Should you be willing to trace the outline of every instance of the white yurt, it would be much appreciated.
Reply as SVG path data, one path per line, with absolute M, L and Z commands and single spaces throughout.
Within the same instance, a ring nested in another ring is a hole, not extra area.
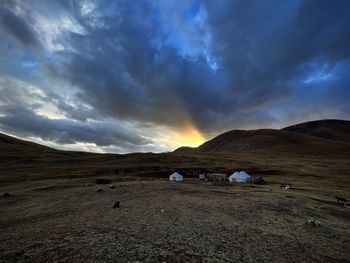
M 231 175 L 230 175 L 228 179 L 229 179 L 229 182 L 234 182 L 247 183 L 251 182 L 251 176 L 246 173 L 247 172 L 241 171 L 239 172 L 235 172 Z
M 169 176 L 169 180 L 171 181 L 175 181 L 180 182 L 178 181 L 183 181 L 183 176 L 177 172 L 175 172 Z

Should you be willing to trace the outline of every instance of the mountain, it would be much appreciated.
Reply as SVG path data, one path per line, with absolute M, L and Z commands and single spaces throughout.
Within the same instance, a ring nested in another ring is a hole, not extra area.
M 242 130 L 232 130 L 219 135 L 196 148 L 186 147 L 180 147 L 172 153 L 181 154 L 208 153 L 224 153 L 255 152 L 257 151 L 275 154 L 282 153 L 299 153 L 326 154 L 330 152 L 343 153 L 349 149 L 350 145 L 350 121 L 340 120 L 320 120 L 316 121 L 312 121 L 289 126 L 280 130 L 274 129 Z M 56 150 L 48 147 L 27 141 L 21 140 L 4 134 L 0 134 L 0 158 L 11 155 L 16 156 L 20 154 L 33 156 L 36 159 L 43 155 L 47 157 L 50 156 L 63 155 L 67 157 L 72 156 L 90 156 L 98 157 L 98 154 L 88 153 L 82 153 Z
M 317 137 L 299 133 L 281 130 L 265 129 L 259 130 L 251 130 L 249 131 L 235 130 L 227 132 L 216 137 L 199 146 L 196 150 L 200 152 L 239 152 L 262 151 L 270 153 L 325 153 L 331 150 L 338 152 L 342 152 L 346 148 L 350 147 L 350 144 L 345 147 L 340 141 L 332 141 Z
M 349 151 L 350 147 L 350 122 L 339 120 L 322 120 L 303 123 L 287 127 L 280 130 L 272 129 L 244 130 L 234 130 L 223 133 L 195 148 L 180 148 L 175 152 L 190 153 L 226 153 L 249 152 L 254 152 L 259 151 L 274 154 L 282 154 L 286 153 L 301 154 L 322 154 L 326 155 L 332 153 L 337 153 L 342 154 Z
M 18 139 L 4 134 L 0 134 L 0 185 L 13 181 L 20 181 L 32 179 L 67 178 L 120 175 L 121 176 L 167 177 L 174 170 L 199 168 L 215 172 L 219 171 L 228 172 L 239 169 L 249 171 L 255 174 L 292 174 L 296 175 L 308 173 L 317 175 L 326 171 L 331 175 L 348 173 L 349 169 L 348 160 L 350 153 L 350 147 L 348 127 L 349 122 L 345 121 L 326 120 L 295 125 L 279 130 L 270 129 L 248 130 L 233 130 L 219 135 L 196 148 L 186 147 L 181 147 L 173 152 L 157 154 L 151 153 L 136 153 L 121 155 L 66 151 L 58 150 L 31 142 Z
M 310 135 L 326 139 L 333 140 L 350 143 L 350 121 L 342 120 L 320 120 L 316 121 L 312 121 L 298 124 L 287 127 L 281 130 L 288 131 Z

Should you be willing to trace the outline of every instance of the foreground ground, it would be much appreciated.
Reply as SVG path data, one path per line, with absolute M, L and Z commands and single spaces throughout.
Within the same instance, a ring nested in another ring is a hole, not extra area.
M 0 186 L 0 193 L 9 192 L 10 197 L 0 197 L 0 262 L 22 261 L 27 262 L 203 262 L 350 262 L 350 209 L 342 207 L 335 199 L 334 195 L 347 196 L 347 188 L 334 190 L 323 184 L 296 183 L 293 190 L 281 190 L 275 178 L 269 178 L 270 184 L 265 186 L 243 185 L 238 184 L 222 186 L 203 183 L 191 178 L 183 183 L 175 183 L 164 180 L 140 181 L 127 179 L 114 181 L 115 189 L 111 189 L 106 185 L 83 186 L 87 179 L 46 180 L 22 182 Z M 121 208 L 111 208 L 116 201 L 120 201 Z M 96 191 L 103 188 L 103 192 Z

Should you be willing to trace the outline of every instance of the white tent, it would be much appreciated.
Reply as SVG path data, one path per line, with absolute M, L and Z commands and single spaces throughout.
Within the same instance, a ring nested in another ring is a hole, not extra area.
M 241 172 L 236 172 L 229 176 L 229 182 L 236 182 L 247 183 L 251 182 L 251 179 L 250 175 L 249 175 L 245 172 L 243 171 L 239 171 Z
M 177 172 L 175 172 L 169 176 L 169 180 L 172 181 L 183 181 L 183 176 Z

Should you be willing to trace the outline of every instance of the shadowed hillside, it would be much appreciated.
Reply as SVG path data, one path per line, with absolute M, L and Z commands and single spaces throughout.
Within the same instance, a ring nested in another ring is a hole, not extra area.
M 188 153 L 226 153 L 255 152 L 259 151 L 274 154 L 283 154 L 287 153 L 292 154 L 304 154 L 321 155 L 338 154 L 342 155 L 346 153 L 350 153 L 350 122 L 339 120 L 323 120 L 319 121 L 314 121 L 295 125 L 280 130 L 270 129 L 248 130 L 233 130 L 219 135 L 196 148 L 182 147 L 175 152 Z
M 30 151 L 34 150 L 49 151 L 57 151 L 53 149 L 52 148 L 41 145 L 27 141 L 19 139 L 3 134 L 0 133 L 0 141 L 1 153 L 7 152 L 6 153 L 14 151 L 16 152 L 19 151 Z
M 248 131 L 240 130 L 235 130 L 224 133 L 201 145 L 197 149 L 198 152 L 236 152 L 261 151 L 278 154 L 281 153 L 296 153 L 325 154 L 329 154 L 329 151 L 342 154 L 346 149 L 350 150 L 350 145 L 346 145 L 338 141 L 332 141 L 318 137 L 282 130 L 263 129 L 259 130 L 252 130 Z
M 282 130 L 305 134 L 327 139 L 350 143 L 350 121 L 340 120 L 320 120 L 318 121 L 314 121 L 302 123 L 290 126 L 282 129 Z

